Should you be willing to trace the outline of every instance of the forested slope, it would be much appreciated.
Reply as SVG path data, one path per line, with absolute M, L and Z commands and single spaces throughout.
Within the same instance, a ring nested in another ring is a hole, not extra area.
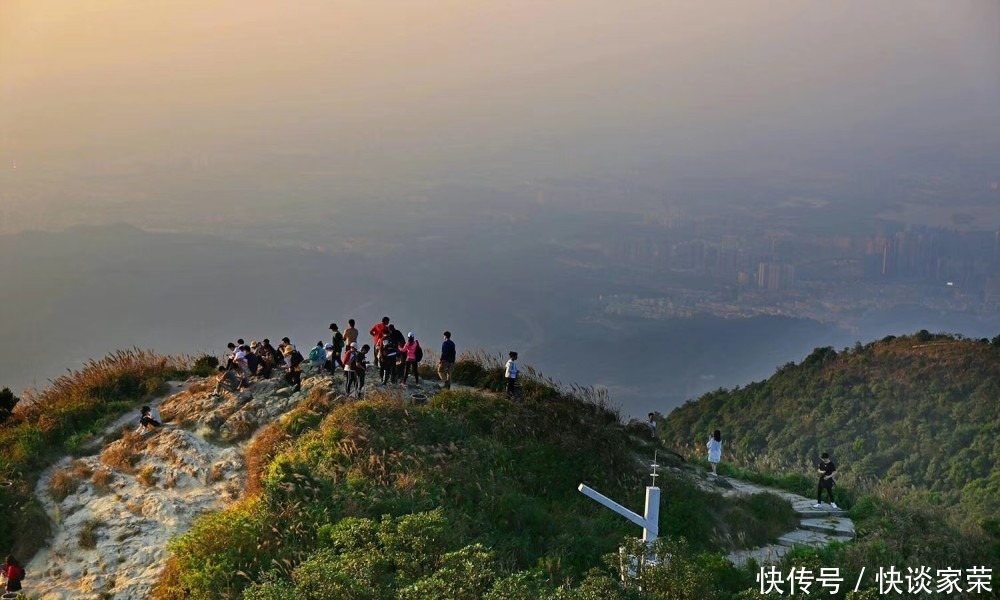
M 917 491 L 930 503 L 960 509 L 950 511 L 972 525 L 997 514 L 1000 507 L 1000 471 L 995 469 L 1000 450 L 1000 341 L 974 340 L 922 331 L 913 336 L 893 337 L 839 352 L 831 348 L 818 348 L 799 364 L 787 363 L 767 380 L 731 390 L 716 390 L 671 412 L 659 430 L 665 444 L 687 454 L 704 453 L 704 444 L 710 430 L 720 428 L 726 440 L 724 460 L 765 472 L 797 472 L 812 475 L 819 452 L 829 452 L 840 467 L 842 485 L 863 488 L 888 485 Z

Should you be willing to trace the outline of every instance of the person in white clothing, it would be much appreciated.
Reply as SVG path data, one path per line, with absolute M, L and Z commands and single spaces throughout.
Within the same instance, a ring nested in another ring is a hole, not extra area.
M 509 354 L 509 359 L 505 365 L 506 390 L 509 396 L 514 396 L 517 392 L 519 371 L 516 363 L 518 356 L 517 352 L 511 351 Z
M 717 475 L 717 464 L 721 461 L 722 447 L 722 436 L 721 431 L 716 429 L 710 437 L 707 444 L 708 454 L 708 458 L 711 465 L 713 475 Z

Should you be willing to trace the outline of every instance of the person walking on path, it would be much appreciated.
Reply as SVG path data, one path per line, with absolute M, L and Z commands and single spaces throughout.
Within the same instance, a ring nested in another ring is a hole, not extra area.
M 383 339 L 388 332 L 390 320 L 389 316 L 384 316 L 380 323 L 376 323 L 370 330 L 369 333 L 372 337 L 373 341 L 373 346 L 376 350 L 375 361 L 374 360 L 376 368 L 380 368 L 381 364 L 380 349 L 383 347 L 381 343 Z
M 723 445 L 722 440 L 722 435 L 720 430 L 716 429 L 709 438 L 707 445 L 708 453 L 708 457 L 712 470 L 712 475 L 718 476 L 717 469 L 718 464 L 721 460 L 722 450 Z
M 345 347 L 353 343 L 357 343 L 359 334 L 358 330 L 355 325 L 355 321 L 352 317 L 348 322 L 349 327 L 343 331 L 343 335 Z
M 505 367 L 506 389 L 508 396 L 513 397 L 518 396 L 519 380 L 518 382 L 519 372 L 517 364 L 518 353 L 512 350 L 509 354 L 509 360 L 506 362 Z
M 456 347 L 455 342 L 451 340 L 451 332 L 446 330 L 443 334 L 444 338 L 441 348 L 440 359 L 439 357 L 437 372 L 439 378 L 443 383 L 443 389 L 450 389 L 452 380 L 452 376 L 456 359 Z
M 817 471 L 819 475 L 819 479 L 817 491 L 817 503 L 813 508 L 822 508 L 822 503 L 823 491 L 826 490 L 832 508 L 839 509 L 834 500 L 833 489 L 835 485 L 835 480 L 837 468 L 834 462 L 830 459 L 829 454 L 824 452 L 818 465 Z
M 651 411 L 648 415 L 647 425 L 650 429 L 651 437 L 655 440 L 657 437 L 657 423 L 656 414 Z
M 410 372 L 414 375 L 415 384 L 419 386 L 419 363 L 423 357 L 423 351 L 418 340 L 415 339 L 413 331 L 407 334 L 407 340 L 402 349 L 402 353 L 405 358 L 405 363 L 402 378 L 402 385 L 406 386 Z

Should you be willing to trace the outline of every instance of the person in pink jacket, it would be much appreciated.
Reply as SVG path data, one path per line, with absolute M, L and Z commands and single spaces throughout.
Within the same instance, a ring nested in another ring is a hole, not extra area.
M 419 374 L 418 370 L 419 364 L 423 357 L 423 352 L 418 340 L 415 339 L 413 332 L 409 332 L 407 336 L 407 343 L 401 348 L 401 352 L 405 355 L 406 360 L 402 380 L 402 385 L 406 386 L 408 377 L 411 371 L 414 377 L 416 385 L 419 385 Z

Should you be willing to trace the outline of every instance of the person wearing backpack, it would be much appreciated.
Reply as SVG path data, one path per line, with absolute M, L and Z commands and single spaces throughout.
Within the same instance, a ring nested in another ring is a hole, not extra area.
M 309 352 L 309 363 L 316 371 L 320 370 L 326 361 L 326 352 L 324 343 L 321 339 Z
M 337 323 L 331 323 L 330 327 L 332 338 L 331 343 L 333 347 L 333 353 L 335 357 L 335 363 L 339 363 L 340 357 L 345 345 L 345 337 L 339 330 Z
M 17 561 L 13 555 L 8 555 L 3 566 L 0 568 L 7 580 L 5 592 L 18 592 L 22 590 L 21 583 L 26 574 L 23 566 Z
M 397 360 L 399 353 L 397 343 L 394 336 L 386 335 L 382 338 L 379 353 L 379 364 L 381 381 L 383 385 L 388 385 L 390 382 L 394 384 L 398 381 Z
M 413 331 L 407 334 L 407 340 L 402 348 L 402 352 L 405 356 L 405 362 L 402 380 L 402 385 L 406 385 L 410 372 L 414 375 L 415 384 L 419 386 L 419 363 L 423 357 L 423 351 L 418 340 L 415 339 Z

